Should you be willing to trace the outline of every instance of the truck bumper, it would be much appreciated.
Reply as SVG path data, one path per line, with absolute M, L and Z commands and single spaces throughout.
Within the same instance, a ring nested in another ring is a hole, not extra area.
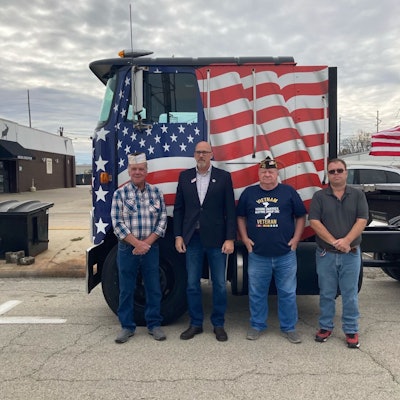
M 99 244 L 91 247 L 86 251 L 86 289 L 87 293 L 90 293 L 92 289 L 96 287 L 102 280 L 102 272 L 104 263 L 108 254 L 117 242 L 115 237 L 107 237 L 106 240 Z
M 98 267 L 99 263 L 98 251 L 102 244 L 91 247 L 86 250 L 86 289 L 87 293 L 90 293 L 92 289 L 98 285 L 101 281 L 101 267 L 100 272 Z

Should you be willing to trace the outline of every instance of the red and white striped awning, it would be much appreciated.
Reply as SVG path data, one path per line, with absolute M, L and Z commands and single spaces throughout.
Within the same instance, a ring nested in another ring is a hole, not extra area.
M 369 154 L 375 156 L 400 156 L 400 126 L 396 126 L 396 127 L 378 132 L 372 135 L 371 144 L 371 149 Z

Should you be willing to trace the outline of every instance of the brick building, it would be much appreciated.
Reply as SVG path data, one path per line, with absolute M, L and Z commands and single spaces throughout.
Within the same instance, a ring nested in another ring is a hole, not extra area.
M 11 121 L 0 119 L 0 130 L 1 134 L 0 145 L 0 193 L 15 193 L 36 190 L 75 187 L 76 183 L 75 172 L 75 157 L 72 140 L 66 137 L 23 126 Z

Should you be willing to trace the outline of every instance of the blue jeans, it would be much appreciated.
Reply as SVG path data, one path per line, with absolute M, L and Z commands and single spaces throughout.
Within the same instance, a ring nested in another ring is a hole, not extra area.
M 195 233 L 187 246 L 186 254 L 187 284 L 187 297 L 190 320 L 190 325 L 198 327 L 202 326 L 204 317 L 202 303 L 201 280 L 202 275 L 204 254 L 207 255 L 211 276 L 212 284 L 213 310 L 210 318 L 214 327 L 220 327 L 224 326 L 224 318 L 227 306 L 226 277 L 226 259 L 227 255 L 222 253 L 220 247 L 204 247 L 201 242 L 199 233 Z
M 334 329 L 335 304 L 338 288 L 340 288 L 342 299 L 342 328 L 345 333 L 357 333 L 359 328 L 358 323 L 359 316 L 358 303 L 358 283 L 361 263 L 360 252 L 359 246 L 356 253 L 339 253 L 325 252 L 321 248 L 317 248 L 316 253 L 316 261 L 318 280 L 320 291 L 320 311 L 319 324 L 321 329 L 332 330 Z
M 296 298 L 297 277 L 296 279 L 297 267 L 296 251 L 291 251 L 282 256 L 270 257 L 261 256 L 254 253 L 249 253 L 248 258 L 248 269 L 249 287 L 250 323 L 252 328 L 261 331 L 267 329 L 268 305 L 268 296 L 271 279 L 274 276 L 278 299 L 278 315 L 280 323 L 280 328 L 282 332 L 294 331 L 298 318 Z
M 117 260 L 119 276 L 119 298 L 118 317 L 122 327 L 133 331 L 137 328 L 134 319 L 134 297 L 138 270 L 140 269 L 142 276 L 146 295 L 145 316 L 146 323 L 149 330 L 161 325 L 162 319 L 160 312 L 161 295 L 159 267 L 159 248 L 157 243 L 154 243 L 146 255 L 132 255 L 133 246 L 121 241 L 118 244 Z

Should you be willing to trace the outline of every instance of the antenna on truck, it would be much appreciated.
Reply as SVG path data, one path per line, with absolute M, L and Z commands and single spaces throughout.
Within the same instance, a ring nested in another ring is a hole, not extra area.
M 133 52 L 133 34 L 132 17 L 132 7 L 130 3 L 129 7 L 130 23 L 130 33 L 131 49 L 132 54 Z
M 135 64 L 135 58 L 151 54 L 153 53 L 151 51 L 141 50 L 133 50 L 133 33 L 132 10 L 132 6 L 130 3 L 129 7 L 130 23 L 130 32 L 131 50 L 128 52 L 123 50 L 120 54 L 121 57 L 131 57 L 132 62 L 131 73 L 131 96 L 132 116 L 134 121 L 136 114 L 137 118 L 137 122 L 134 126 L 135 129 L 144 130 L 152 128 L 152 125 L 142 123 L 142 118 L 140 114 L 143 108 L 143 68 L 138 68 Z

